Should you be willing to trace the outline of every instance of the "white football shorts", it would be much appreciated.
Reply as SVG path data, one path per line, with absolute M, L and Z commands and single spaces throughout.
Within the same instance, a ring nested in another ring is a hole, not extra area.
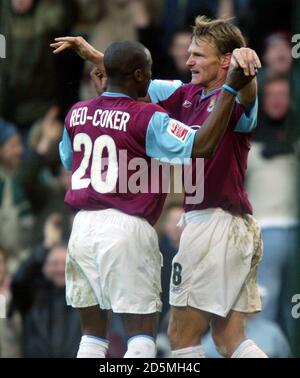
M 188 306 L 224 317 L 232 310 L 249 313 L 261 311 L 261 304 L 257 282 L 257 269 L 262 256 L 262 244 L 260 227 L 256 221 L 251 215 L 235 216 L 218 208 L 190 212 L 184 215 L 185 227 L 181 237 L 179 249 L 173 260 L 170 290 L 170 304 L 174 306 Z
M 107 209 L 95 211 L 80 211 L 75 217 L 69 242 L 66 269 L 66 295 L 68 304 L 76 308 L 84 308 L 97 305 L 102 309 L 107 310 L 111 309 L 117 313 L 144 314 L 154 313 L 161 310 L 160 294 L 161 290 L 161 272 L 162 258 L 159 250 L 157 234 L 153 227 L 144 219 L 126 214 L 115 209 Z

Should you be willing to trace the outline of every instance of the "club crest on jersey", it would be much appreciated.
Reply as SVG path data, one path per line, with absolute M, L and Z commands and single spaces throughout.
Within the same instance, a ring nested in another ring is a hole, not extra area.
M 173 120 L 171 120 L 168 126 L 168 130 L 167 128 L 168 133 L 172 135 L 174 137 L 182 142 L 184 142 L 186 139 L 189 132 L 189 127 L 179 122 L 177 122 Z
M 207 112 L 212 112 L 212 111 L 214 108 L 216 101 L 216 97 L 215 97 L 211 98 L 211 99 L 207 108 Z
M 182 105 L 184 108 L 190 108 L 192 104 L 190 101 L 187 100 L 186 99 Z

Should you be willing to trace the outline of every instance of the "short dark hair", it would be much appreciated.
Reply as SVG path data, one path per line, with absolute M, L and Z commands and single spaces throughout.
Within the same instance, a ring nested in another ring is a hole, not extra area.
M 104 56 L 104 64 L 106 72 L 109 78 L 114 79 L 120 80 L 126 76 L 133 74 L 134 71 L 145 67 L 151 63 L 146 47 L 140 43 L 135 41 L 124 41 L 120 42 L 116 42 L 110 45 L 106 50 Z

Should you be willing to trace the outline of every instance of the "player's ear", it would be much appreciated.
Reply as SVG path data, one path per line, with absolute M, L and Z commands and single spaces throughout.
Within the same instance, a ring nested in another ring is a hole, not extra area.
M 137 82 L 140 82 L 144 80 L 144 75 L 142 70 L 140 69 L 136 69 L 134 72 L 134 77 Z
M 221 67 L 226 69 L 227 68 L 229 67 L 231 59 L 231 55 L 232 55 L 231 53 L 227 53 L 221 56 Z

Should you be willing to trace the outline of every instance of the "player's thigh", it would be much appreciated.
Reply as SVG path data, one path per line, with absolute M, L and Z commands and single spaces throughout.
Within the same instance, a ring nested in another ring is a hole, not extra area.
M 101 287 L 105 304 L 104 308 L 110 307 L 116 313 L 125 314 L 152 314 L 160 311 L 161 307 L 160 293 L 161 291 L 161 279 L 160 275 L 161 263 L 161 258 L 156 234 L 154 229 L 145 221 L 132 217 L 127 217 L 125 222 L 116 228 L 116 225 L 109 228 L 107 234 L 111 235 L 115 235 L 113 241 L 104 253 L 100 253 L 97 260 L 98 270 L 100 271 Z
M 122 318 L 124 325 L 126 337 L 130 338 L 139 335 L 145 335 L 150 336 L 156 338 L 158 319 L 158 313 L 153 313 L 151 314 L 122 314 Z
M 100 304 L 98 296 L 99 290 L 99 284 L 98 273 L 95 266 L 95 261 L 93 251 L 93 245 L 94 233 L 93 226 L 95 222 L 93 211 L 80 211 L 75 216 L 68 245 L 68 253 L 66 263 L 66 294 L 67 304 L 75 308 L 89 308 Z
M 191 307 L 179 307 L 171 306 L 168 334 L 170 340 L 172 349 L 176 349 L 188 347 L 196 345 L 200 343 L 203 335 L 208 330 L 211 314 Z
M 84 335 L 89 335 L 98 337 L 106 339 L 109 326 L 111 318 L 111 311 L 102 310 L 98 305 L 84 308 L 79 308 L 77 309 L 79 313 L 81 325 L 82 333 Z
M 201 234 L 198 230 L 198 224 L 187 224 L 181 236 L 179 249 L 172 261 L 172 270 L 170 282 L 170 305 L 177 307 L 189 307 L 187 306 L 196 307 L 190 303 L 191 295 L 191 290 L 193 289 L 195 280 L 198 280 L 195 274 L 201 266 L 201 262 L 206 256 L 207 252 L 205 248 L 202 248 L 201 238 Z

